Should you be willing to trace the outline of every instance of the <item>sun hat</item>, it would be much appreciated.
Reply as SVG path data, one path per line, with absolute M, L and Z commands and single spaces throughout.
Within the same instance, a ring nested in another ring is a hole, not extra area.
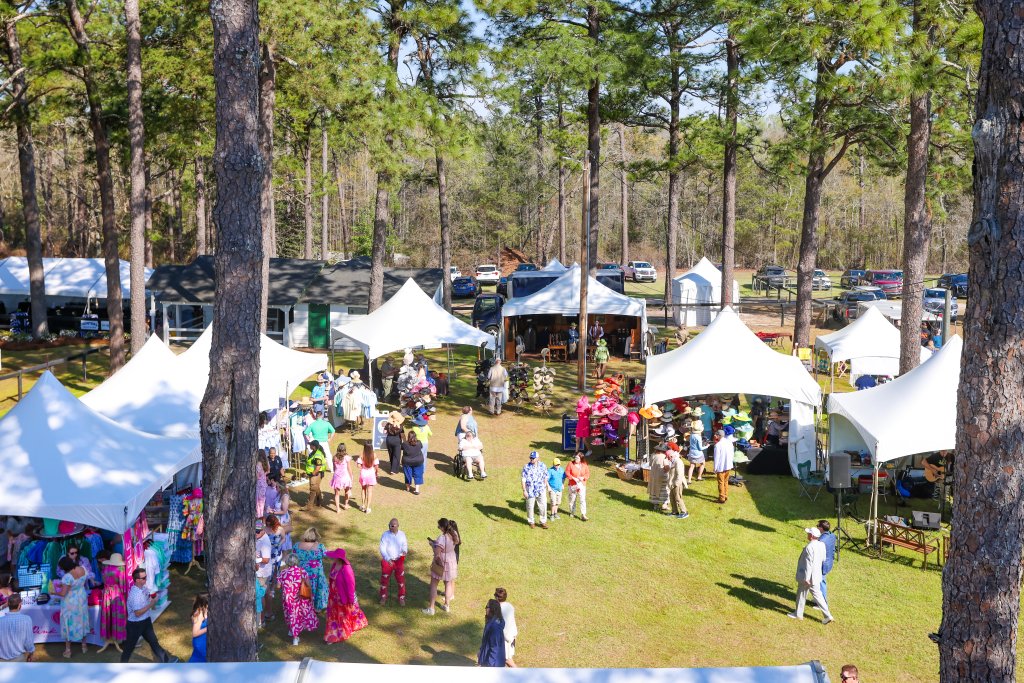
M 627 408 L 621 404 L 617 404 L 612 407 L 611 413 L 616 416 L 621 417 L 626 417 L 629 413 Z
M 815 538 L 820 538 L 822 532 L 816 527 L 810 527 L 804 529 L 805 533 L 809 534 Z
M 401 426 L 406 418 L 404 415 L 397 411 L 390 411 L 388 418 L 388 422 L 397 426 Z
M 421 427 L 428 425 L 428 420 L 422 415 L 418 415 L 414 420 L 414 425 Z
M 312 408 L 313 404 L 312 397 L 306 396 L 300 399 L 299 403 L 299 407 L 306 409 Z
M 122 567 L 126 565 L 125 564 L 123 557 L 120 553 L 113 553 L 109 559 L 101 561 L 101 564 L 109 566 L 118 566 Z
M 734 434 L 735 432 L 735 428 L 731 425 L 727 425 L 723 427 L 723 431 L 725 436 L 730 436 Z
M 741 411 L 736 414 L 733 418 L 733 422 L 751 422 L 751 418 L 746 411 Z
M 346 560 L 346 551 L 341 548 L 337 548 L 332 550 L 325 553 L 325 556 L 332 559 Z
M 626 416 L 627 420 L 629 424 L 634 425 L 638 424 L 640 420 L 640 415 L 636 412 L 629 412 Z
M 359 380 L 360 378 L 360 374 L 358 371 L 354 370 L 350 372 L 350 378 L 354 381 Z
M 607 346 L 607 343 L 605 339 L 601 338 L 596 343 L 597 346 Z
M 703 432 L 703 422 L 699 420 L 695 420 L 691 422 L 690 429 L 699 432 Z
M 652 415 L 652 419 L 659 419 L 664 414 L 660 407 L 656 404 L 652 404 L 649 408 Z
M 695 418 L 700 418 L 703 414 L 703 410 L 699 407 L 697 407 L 690 411 L 690 415 Z

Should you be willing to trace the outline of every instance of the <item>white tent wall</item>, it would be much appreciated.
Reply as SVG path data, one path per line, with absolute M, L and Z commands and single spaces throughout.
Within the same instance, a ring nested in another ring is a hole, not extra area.
M 843 361 L 851 361 L 851 368 L 848 379 L 852 387 L 860 375 L 884 375 L 895 376 L 899 375 L 900 334 L 899 329 L 888 320 L 877 307 L 864 308 L 856 320 L 838 331 L 819 336 L 815 339 L 814 350 L 826 353 L 831 364 Z M 931 356 L 930 350 L 921 347 L 921 363 Z
M 706 326 L 714 320 L 718 313 L 721 302 L 721 271 L 712 264 L 705 256 L 689 270 L 673 279 L 671 289 L 673 308 L 672 316 L 676 325 L 693 326 Z M 732 300 L 734 304 L 739 302 L 739 284 L 734 280 Z

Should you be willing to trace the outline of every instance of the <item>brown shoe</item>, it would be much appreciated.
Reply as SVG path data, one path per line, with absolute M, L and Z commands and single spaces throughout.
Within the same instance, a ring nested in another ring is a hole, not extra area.
M 533 523 L 529 523 L 529 527 L 532 529 L 536 528 L 535 527 L 535 524 Z
M 545 523 L 541 523 L 540 526 L 543 529 L 547 529 L 549 528 L 547 524 Z

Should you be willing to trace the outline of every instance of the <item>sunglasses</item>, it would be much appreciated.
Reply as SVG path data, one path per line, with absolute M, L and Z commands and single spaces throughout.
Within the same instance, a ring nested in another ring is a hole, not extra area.
M 139 576 L 134 580 L 139 581 L 145 581 L 147 578 L 147 576 L 143 575 L 141 576 Z

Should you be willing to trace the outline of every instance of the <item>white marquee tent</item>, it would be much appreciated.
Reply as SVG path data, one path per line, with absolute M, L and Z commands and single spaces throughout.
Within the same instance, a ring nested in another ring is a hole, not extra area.
M 337 334 L 352 339 L 370 360 L 394 351 L 415 347 L 435 348 L 443 344 L 485 345 L 495 350 L 496 342 L 493 336 L 462 321 L 450 314 L 423 292 L 412 279 L 408 279 L 394 296 L 371 314 L 342 326 L 333 328 Z
M 866 448 L 873 456 L 873 462 L 882 463 L 913 454 L 954 448 L 956 440 L 956 404 L 959 381 L 962 340 L 959 336 L 954 336 L 928 360 L 910 372 L 888 383 L 863 391 L 833 394 L 829 398 L 829 449 L 833 452 Z
M 579 315 L 581 272 L 579 265 L 573 265 L 559 278 L 542 289 L 529 296 L 511 299 L 504 305 L 502 314 L 505 318 L 528 315 L 551 315 L 574 316 Z M 599 282 L 593 277 L 588 277 L 587 308 L 588 315 L 615 315 L 641 318 L 641 334 L 647 331 L 646 301 L 617 293 Z
M 178 358 L 157 335 L 151 335 L 141 350 L 136 354 L 117 372 L 91 391 L 81 397 L 81 401 L 97 412 L 119 423 L 147 433 L 174 436 L 198 435 L 199 408 L 207 382 L 189 382 L 183 374 L 175 371 Z
M 155 492 L 171 481 L 177 472 L 201 460 L 200 444 L 197 438 L 171 438 L 139 432 L 114 422 L 94 412 L 74 396 L 49 372 L 44 372 L 38 382 L 0 421 L 0 468 L 9 475 L 0 490 L 0 514 L 43 517 L 71 521 L 122 533 L 131 525 Z
M 818 336 L 815 341 L 815 349 L 827 354 L 831 364 L 843 361 L 851 361 L 849 378 L 851 383 L 860 375 L 882 375 L 897 376 L 899 372 L 900 340 L 900 331 L 876 307 L 869 307 L 852 323 L 842 329 L 832 333 Z M 921 347 L 921 362 L 926 360 L 932 355 L 928 349 Z
M 259 381 L 259 411 L 279 408 L 281 399 L 289 396 L 300 383 L 316 373 L 328 368 L 327 355 L 322 353 L 308 353 L 290 349 L 261 334 Z M 212 326 L 206 329 L 191 347 L 178 357 L 171 371 L 180 373 L 181 380 L 194 386 L 199 392 L 200 397 L 204 394 L 209 380 Z
M 821 390 L 798 359 L 775 352 L 750 331 L 731 307 L 725 307 L 715 320 L 690 342 L 673 351 L 647 357 L 646 400 L 651 403 L 687 396 L 737 392 L 781 397 L 791 401 L 789 436 L 789 459 L 793 475 L 797 477 L 797 463 L 816 460 L 815 411 L 821 400 Z
M 689 270 L 673 279 L 671 288 L 673 309 L 673 318 L 676 325 L 695 326 L 707 326 L 717 316 L 722 299 L 721 287 L 722 283 L 722 272 L 704 256 L 698 263 Z M 734 279 L 732 301 L 739 302 L 739 285 Z
M 46 297 L 63 297 L 67 299 L 106 298 L 106 277 L 104 260 L 99 258 L 43 258 Z M 15 297 L 28 297 L 30 293 L 29 271 L 26 257 L 9 257 L 0 264 L 0 295 L 6 298 Z M 119 266 L 123 300 L 129 298 L 130 292 L 129 261 L 120 260 Z M 154 270 L 148 267 L 144 272 L 147 280 Z
M 540 269 L 541 271 L 550 272 L 557 272 L 559 273 L 564 272 L 569 269 L 557 259 L 559 258 L 552 258 L 547 265 Z

